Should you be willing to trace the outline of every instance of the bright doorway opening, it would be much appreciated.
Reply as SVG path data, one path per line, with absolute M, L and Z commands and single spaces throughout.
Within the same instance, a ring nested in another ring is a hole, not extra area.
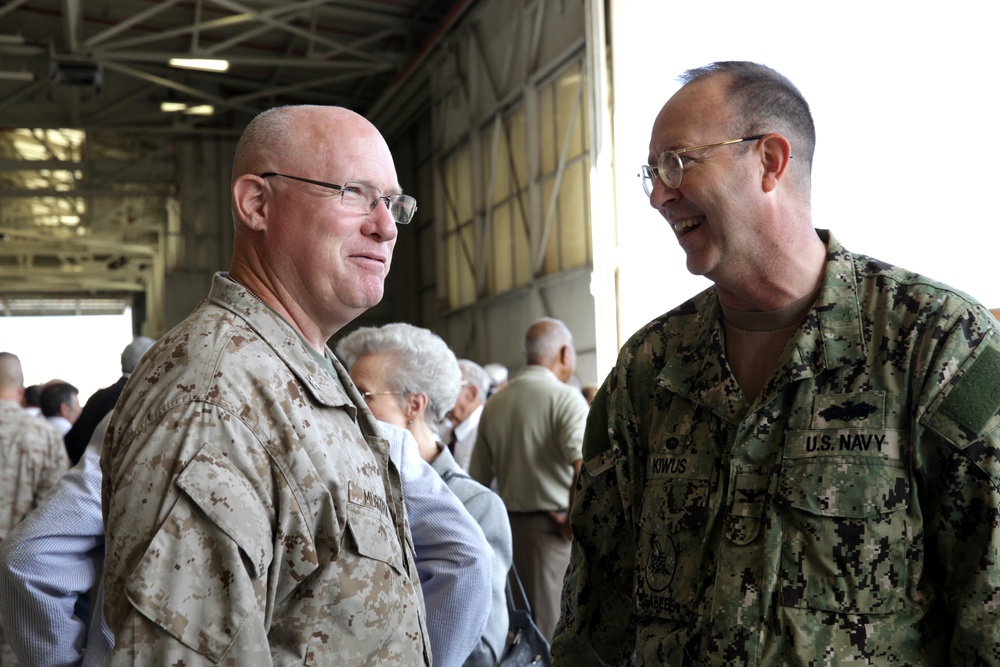
M 88 315 L 0 317 L 0 350 L 18 355 L 22 365 L 25 386 L 44 383 L 56 377 L 78 387 L 81 406 L 96 389 L 112 385 L 121 375 L 120 355 L 123 349 L 133 339 L 131 309 L 127 307 L 121 315 Z

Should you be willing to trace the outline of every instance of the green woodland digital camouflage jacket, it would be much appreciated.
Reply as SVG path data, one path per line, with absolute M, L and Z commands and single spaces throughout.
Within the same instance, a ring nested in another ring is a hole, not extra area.
M 563 614 L 553 647 L 556 665 L 634 664 L 645 665 L 1000 665 L 1000 326 L 985 309 L 953 289 L 870 258 L 849 253 L 826 232 L 820 234 L 829 245 L 825 278 L 818 299 L 787 346 L 756 402 L 747 405 L 726 362 L 718 299 L 713 287 L 644 327 L 625 345 L 590 414 L 584 446 L 584 463 L 572 516 L 575 541 L 563 597 Z
M 223 274 L 216 274 L 209 296 L 186 320 L 160 340 L 135 369 L 118 404 L 102 454 L 104 509 L 107 534 L 106 617 L 117 638 L 112 664 L 185 665 L 222 664 L 243 667 L 265 665 L 431 665 L 424 614 L 397 468 L 389 462 L 388 445 L 344 369 L 327 349 L 327 362 L 318 358 L 283 319 Z

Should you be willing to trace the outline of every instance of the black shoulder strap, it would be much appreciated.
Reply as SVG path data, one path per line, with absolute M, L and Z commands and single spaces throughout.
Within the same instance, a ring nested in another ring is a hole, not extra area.
M 508 573 L 506 585 L 506 595 L 508 602 L 509 609 L 513 611 L 525 611 L 530 617 L 531 613 L 531 607 L 526 595 L 515 565 L 511 562 L 511 567 Z M 511 583 L 512 579 L 516 583 L 517 589 L 524 604 L 524 608 L 519 608 L 516 604 L 513 596 Z

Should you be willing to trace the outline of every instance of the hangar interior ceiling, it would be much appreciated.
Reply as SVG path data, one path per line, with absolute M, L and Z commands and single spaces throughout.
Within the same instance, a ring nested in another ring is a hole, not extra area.
M 235 138 L 248 120 L 259 111 L 280 104 L 315 103 L 349 106 L 370 118 L 389 136 L 419 110 L 418 98 L 427 94 L 419 67 L 435 42 L 473 3 L 465 0 L 10 0 L 0 6 L 0 315 L 23 315 L 118 312 L 181 261 L 175 137 Z M 230 66 L 224 73 L 170 67 L 170 58 L 224 58 Z

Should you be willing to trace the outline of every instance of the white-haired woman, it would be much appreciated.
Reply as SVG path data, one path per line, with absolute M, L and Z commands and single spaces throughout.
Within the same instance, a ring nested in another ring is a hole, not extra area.
M 503 652 L 509 623 L 505 591 L 507 574 L 512 562 L 512 540 L 508 516 L 502 500 L 495 493 L 468 477 L 440 441 L 438 425 L 455 403 L 461 386 L 461 372 L 455 355 L 444 341 L 429 330 L 403 323 L 395 323 L 376 328 L 367 327 L 356 330 L 339 341 L 337 353 L 376 419 L 408 429 L 417 442 L 421 456 L 438 472 L 480 526 L 494 552 L 491 607 L 485 631 L 479 643 L 463 664 L 467 667 L 484 665 L 492 667 Z

